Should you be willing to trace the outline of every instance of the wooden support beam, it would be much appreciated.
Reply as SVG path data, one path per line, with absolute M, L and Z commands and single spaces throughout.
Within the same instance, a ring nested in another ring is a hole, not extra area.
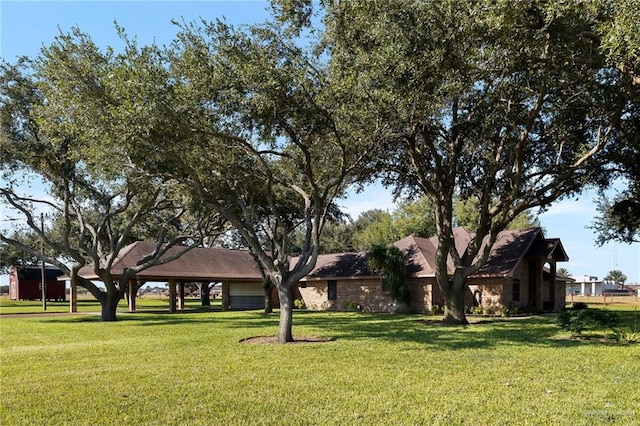
M 184 282 L 181 281 L 178 286 L 178 309 L 180 310 L 184 310 L 185 306 L 185 287 Z
M 170 279 L 169 282 L 169 312 L 171 313 L 175 313 L 176 311 L 176 282 L 174 279 Z
M 129 281 L 128 290 L 128 309 L 131 313 L 136 311 L 136 302 L 137 286 L 137 282 L 134 278 Z

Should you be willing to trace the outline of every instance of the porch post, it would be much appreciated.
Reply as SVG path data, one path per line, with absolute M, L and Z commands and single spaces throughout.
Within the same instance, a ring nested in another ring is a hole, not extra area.
M 178 310 L 184 310 L 185 303 L 185 294 L 184 289 L 185 287 L 184 282 L 180 281 L 178 287 Z
M 171 313 L 175 313 L 176 311 L 176 283 L 175 279 L 170 279 L 169 282 L 169 312 Z
M 227 281 L 222 281 L 222 310 L 225 311 L 229 310 L 230 306 L 229 289 L 229 282 Z
M 543 270 L 544 262 L 541 260 L 537 260 L 536 263 L 536 306 L 539 311 L 542 311 L 544 306 L 544 283 Z
M 71 279 L 70 284 L 70 310 L 69 312 L 73 313 L 77 312 L 77 284 L 75 284 Z
M 551 309 L 555 312 L 558 308 L 556 305 L 556 261 L 549 261 L 550 269 L 550 278 L 549 285 L 550 299 Z
M 128 291 L 128 309 L 131 313 L 136 311 L 136 301 L 137 287 L 137 283 L 135 279 L 131 279 L 129 280 Z

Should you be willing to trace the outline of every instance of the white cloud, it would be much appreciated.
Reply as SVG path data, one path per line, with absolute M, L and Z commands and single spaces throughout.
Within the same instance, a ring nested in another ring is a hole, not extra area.
M 596 206 L 594 202 L 587 198 L 582 198 L 578 199 L 570 199 L 564 200 L 552 205 L 546 212 L 542 213 L 539 217 L 543 219 L 554 216 L 565 215 L 578 215 L 591 218 L 596 214 Z

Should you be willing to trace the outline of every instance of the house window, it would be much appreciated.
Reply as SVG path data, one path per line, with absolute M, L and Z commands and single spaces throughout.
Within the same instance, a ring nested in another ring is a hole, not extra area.
M 519 279 L 515 279 L 513 280 L 512 289 L 512 300 L 515 302 L 520 302 L 520 281 Z
M 337 300 L 337 281 L 335 280 L 329 280 L 328 283 L 328 299 L 329 301 L 333 301 Z

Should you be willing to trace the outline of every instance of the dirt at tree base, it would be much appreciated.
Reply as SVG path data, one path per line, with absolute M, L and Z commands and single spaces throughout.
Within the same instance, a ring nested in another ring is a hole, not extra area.
M 330 342 L 335 341 L 335 338 L 324 337 L 310 336 L 300 336 L 298 337 L 294 337 L 294 341 L 285 343 L 286 345 L 295 344 L 309 344 L 326 343 Z M 277 336 L 255 336 L 251 337 L 244 338 L 239 341 L 240 343 L 257 344 L 282 344 L 277 341 Z

